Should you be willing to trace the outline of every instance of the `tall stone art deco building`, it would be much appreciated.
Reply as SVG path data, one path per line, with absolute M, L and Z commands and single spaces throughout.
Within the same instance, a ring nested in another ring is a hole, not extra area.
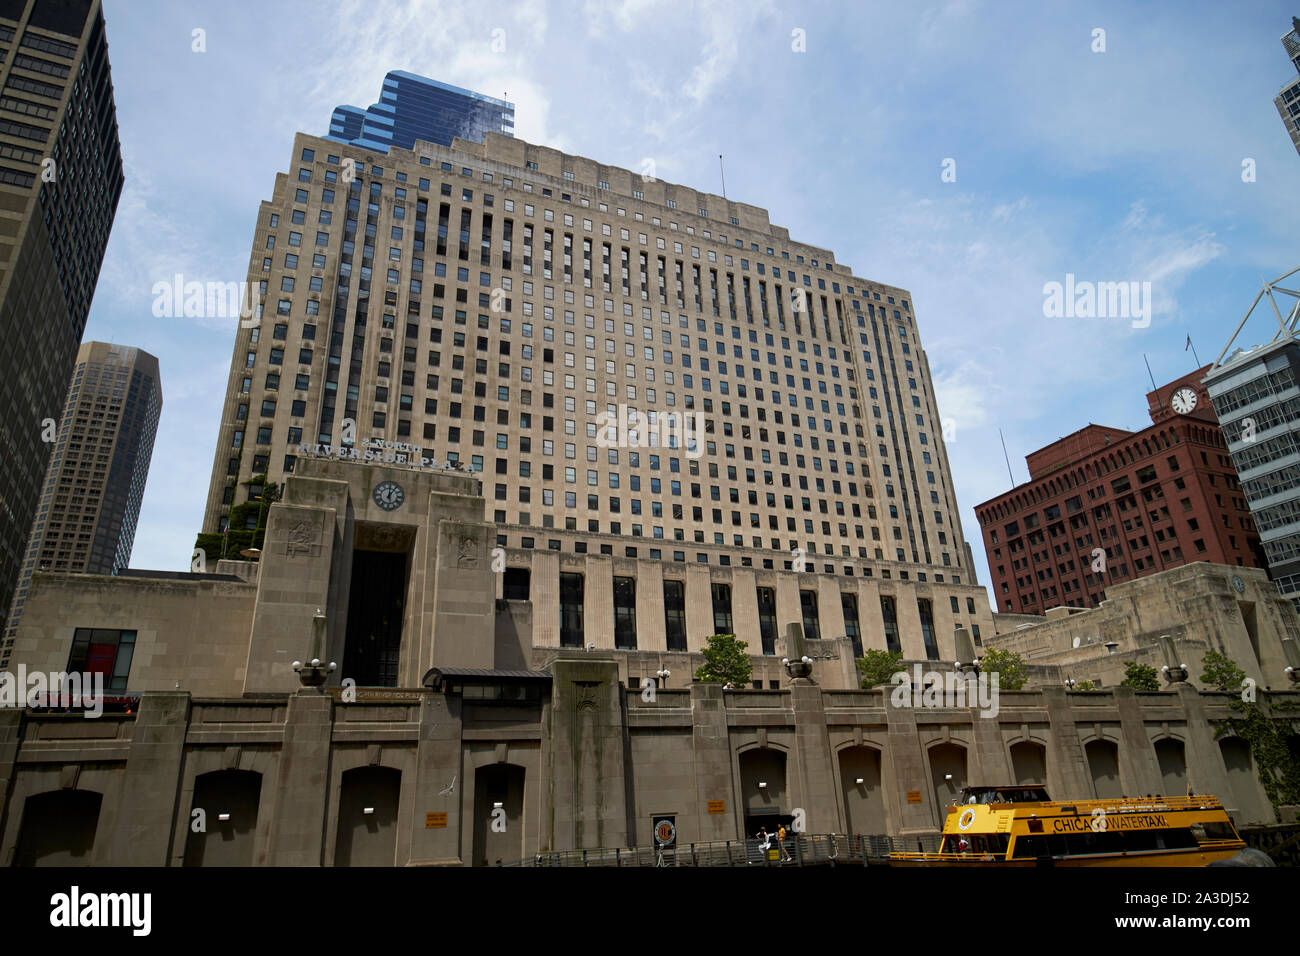
M 7 344 L 0 359 L 0 608 L 9 609 L 52 448 L 50 423 L 58 421 L 123 183 L 123 177 L 104 18 L 99 0 L 0 0 L 0 247 L 0 340 Z
M 792 240 L 763 210 L 489 132 L 481 145 L 458 139 L 449 148 L 423 142 L 379 155 L 300 133 L 289 166 L 260 210 L 248 275 L 262 291 L 260 323 L 237 333 L 203 530 L 225 532 L 231 509 L 259 491 L 255 475 L 280 483 L 303 454 L 334 456 L 377 440 L 401 444 L 413 460 L 455 464 L 480 476 L 498 547 L 610 555 L 700 568 L 804 569 L 810 575 L 796 600 L 810 637 L 860 635 L 867 618 L 921 635 L 920 657 L 950 659 L 954 624 L 988 628 L 991 619 L 964 541 L 929 370 L 908 291 L 859 278 L 828 251 Z M 773 652 L 778 617 L 775 587 L 706 587 L 693 613 L 683 584 L 674 579 L 660 597 L 678 642 L 686 640 L 679 616 L 710 619 L 702 634 L 736 629 L 755 651 Z M 538 584 L 563 605 L 582 606 L 592 586 L 619 608 L 636 605 L 636 580 L 595 583 L 576 573 Z M 650 447 L 648 434 L 684 412 L 694 415 L 698 441 Z M 904 581 L 905 597 L 863 604 L 855 581 Z M 582 641 L 578 617 L 557 609 L 554 640 L 562 646 Z M 630 423 L 620 442 L 609 442 L 603 422 L 621 415 Z M 819 591 L 823 575 L 844 580 L 846 598 Z M 617 646 L 635 648 L 636 635 L 618 627 Z

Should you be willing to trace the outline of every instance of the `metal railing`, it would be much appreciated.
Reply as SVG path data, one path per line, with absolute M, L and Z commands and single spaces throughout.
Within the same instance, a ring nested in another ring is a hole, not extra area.
M 894 839 L 887 835 L 837 834 L 790 834 L 784 842 L 784 855 L 781 843 L 774 837 L 765 845 L 756 838 L 683 844 L 667 847 L 607 848 L 541 852 L 532 857 L 502 865 L 529 867 L 623 867 L 689 866 L 704 867 L 747 866 L 863 865 L 885 862 L 894 848 Z

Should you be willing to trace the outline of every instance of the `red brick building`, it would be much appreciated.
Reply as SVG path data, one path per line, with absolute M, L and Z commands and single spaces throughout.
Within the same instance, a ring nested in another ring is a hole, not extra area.
M 1197 561 L 1265 568 L 1266 564 L 1253 523 L 1209 398 L 1201 382 L 1208 366 L 1147 393 L 1152 426 L 1137 432 L 1091 424 L 1025 457 L 1031 481 L 976 507 L 989 564 L 997 612 L 1041 613 L 1054 606 L 1097 607 L 1106 586 Z

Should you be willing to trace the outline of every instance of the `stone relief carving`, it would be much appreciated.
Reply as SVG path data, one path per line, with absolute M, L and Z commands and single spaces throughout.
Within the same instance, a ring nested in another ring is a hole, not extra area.
M 290 520 L 285 549 L 285 554 L 291 558 L 299 555 L 318 556 L 321 550 L 319 521 L 315 518 L 303 517 L 297 517 Z
M 474 537 L 466 535 L 459 537 L 457 567 L 464 569 L 475 569 L 479 566 L 478 543 Z
M 574 681 L 575 685 L 578 689 L 575 706 L 575 711 L 580 712 L 586 710 L 594 711 L 598 709 L 598 692 L 595 688 L 599 687 L 600 682 L 590 681 Z

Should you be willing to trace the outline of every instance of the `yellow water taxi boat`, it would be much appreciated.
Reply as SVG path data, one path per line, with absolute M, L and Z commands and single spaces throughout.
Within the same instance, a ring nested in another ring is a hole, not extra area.
M 1231 857 L 1247 846 L 1236 831 L 1225 809 L 1215 796 L 1194 796 L 1092 799 L 1077 801 L 1052 801 L 1042 786 L 965 787 L 958 802 L 949 806 L 940 852 L 893 852 L 889 857 L 892 866 L 1107 866 L 1198 867 Z

